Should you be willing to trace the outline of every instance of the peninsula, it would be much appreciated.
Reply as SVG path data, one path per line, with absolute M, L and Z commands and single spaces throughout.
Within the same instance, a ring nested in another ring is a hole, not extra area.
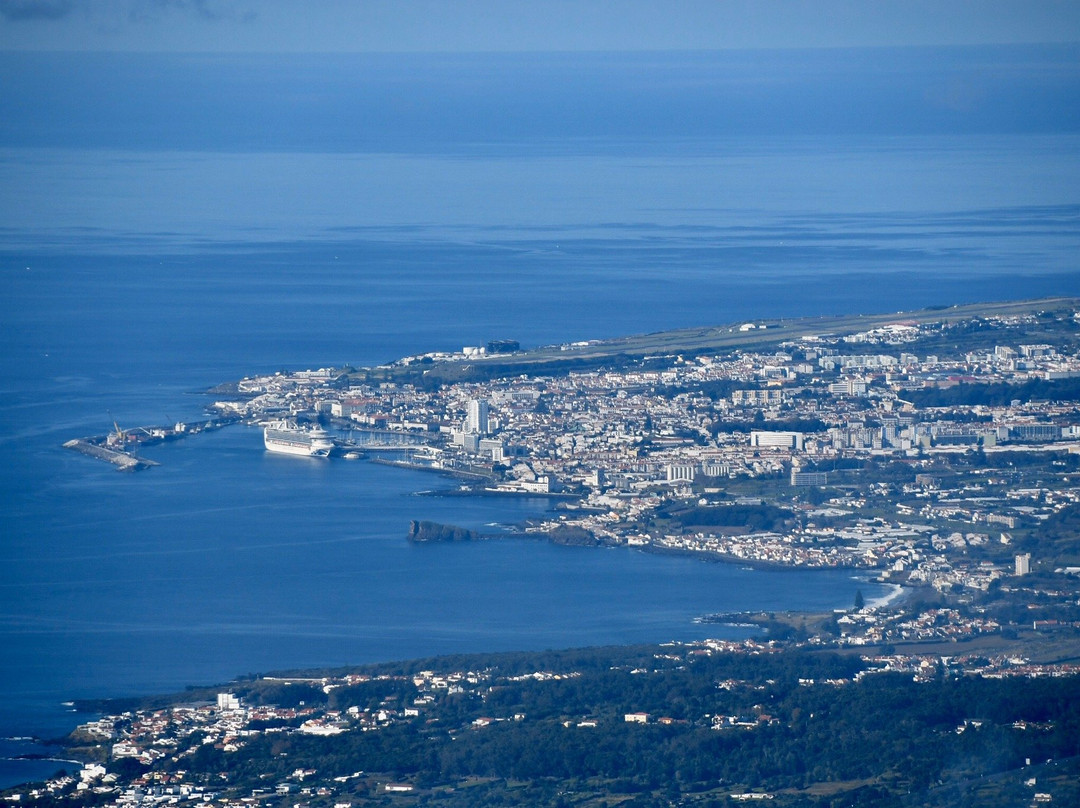
M 366 448 L 374 459 L 458 476 L 465 493 L 561 497 L 554 516 L 523 528 L 547 536 L 569 530 L 596 542 L 765 564 L 865 569 L 894 582 L 985 589 L 1013 570 L 1041 571 L 1080 565 L 1065 536 L 1075 508 L 1080 440 L 1080 330 L 1077 300 L 1057 299 L 860 317 L 750 323 L 521 351 L 513 341 L 404 358 L 372 369 L 326 369 L 252 377 L 216 389 L 215 417 L 260 421 L 287 415 L 336 429 L 343 444 Z

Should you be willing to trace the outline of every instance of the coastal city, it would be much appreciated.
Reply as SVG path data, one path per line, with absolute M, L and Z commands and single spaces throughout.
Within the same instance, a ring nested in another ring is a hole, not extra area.
M 687 739 L 702 731 L 723 738 L 794 730 L 811 693 L 862 692 L 876 680 L 940 689 L 958 681 L 1005 688 L 1040 682 L 1069 689 L 1080 678 L 1080 310 L 1062 306 L 936 319 L 931 311 L 846 332 L 769 335 L 775 324 L 753 321 L 725 329 L 741 347 L 632 354 L 589 342 L 524 352 L 512 340 L 410 357 L 373 369 L 336 368 L 253 376 L 213 389 L 212 423 L 262 425 L 266 450 L 332 463 L 359 460 L 428 471 L 451 481 L 434 495 L 536 497 L 539 517 L 490 535 L 455 525 L 414 522 L 402 541 L 489 541 L 536 537 L 580 547 L 609 546 L 771 568 L 843 568 L 889 588 L 893 595 L 821 614 L 782 613 L 702 614 L 697 621 L 729 638 L 608 652 L 599 666 L 593 656 L 421 662 L 399 667 L 259 677 L 117 711 L 104 704 L 65 743 L 86 761 L 80 770 L 5 796 L 9 804 L 166 805 L 191 800 L 231 805 L 347 806 L 370 804 L 476 804 L 460 790 L 491 781 L 442 761 L 441 776 L 385 752 L 330 752 L 342 738 L 376 736 L 480 744 L 484 732 L 563 733 L 550 743 L 564 746 L 574 732 L 624 733 L 638 724 Z M 963 741 L 998 724 L 1019 750 L 1039 738 L 1069 736 L 1063 719 L 1015 711 L 964 716 L 933 736 Z M 793 780 L 787 774 L 710 786 L 710 797 L 801 804 L 818 773 Z M 1074 757 L 1064 775 L 1051 760 L 1015 780 L 1024 804 L 1069 803 L 1080 785 Z M 656 697 L 672 677 L 707 670 L 714 681 L 709 697 Z M 580 689 L 601 679 L 621 693 L 584 701 Z M 130 452 L 139 438 L 118 431 L 112 451 Z M 578 797 L 565 804 L 600 805 L 578 780 Z M 649 778 L 638 772 L 619 781 L 628 793 Z M 311 741 L 324 763 L 298 750 Z M 783 690 L 788 665 L 800 671 Z M 869 787 L 853 776 L 848 790 Z
M 316 0 L 0 0 L 0 781 L 0 808 L 1035 808 L 1080 807 L 1080 0 Z
M 1080 493 L 1080 414 L 1073 385 L 1080 384 L 1077 317 L 1054 321 L 1069 341 L 1060 345 L 1010 340 L 1041 324 L 1036 314 L 981 318 L 948 324 L 899 322 L 843 336 L 816 335 L 779 343 L 776 351 L 645 357 L 624 367 L 445 384 L 429 390 L 411 383 L 356 381 L 360 374 L 328 369 L 245 378 L 235 388 L 243 396 L 211 405 L 218 417 L 313 424 L 297 431 L 303 444 L 318 422 L 370 445 L 369 454 L 386 462 L 455 475 L 466 492 L 551 497 L 557 504 L 553 514 L 522 529 L 576 543 L 618 545 L 694 553 L 751 563 L 801 567 L 850 567 L 877 571 L 885 580 L 984 590 L 1001 577 L 1044 569 L 1054 560 L 1041 557 L 1032 532 L 1077 504 Z M 432 363 L 482 364 L 487 349 L 468 347 L 458 354 L 431 354 L 399 360 L 389 371 Z M 986 344 L 958 355 L 914 353 L 919 342 L 972 341 L 973 332 Z M 1055 383 L 1070 399 L 1054 400 Z

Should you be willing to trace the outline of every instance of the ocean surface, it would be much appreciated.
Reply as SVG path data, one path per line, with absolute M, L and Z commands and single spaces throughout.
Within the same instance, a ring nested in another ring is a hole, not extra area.
M 693 623 L 702 613 L 748 609 L 830 609 L 888 593 L 845 572 L 775 572 L 630 551 L 562 548 L 527 540 L 413 547 L 405 539 L 409 519 L 424 518 L 472 527 L 514 523 L 545 510 L 544 500 L 417 496 L 454 483 L 432 475 L 356 462 L 269 456 L 257 429 L 239 426 L 145 451 L 162 465 L 131 475 L 60 448 L 67 439 L 123 428 L 200 419 L 212 385 L 262 371 L 381 363 L 408 354 L 509 338 L 529 346 L 775 316 L 899 311 L 920 306 L 1080 293 L 1080 136 L 1068 126 L 954 131 L 942 126 L 757 131 L 714 120 L 671 130 L 627 118 L 616 132 L 545 118 L 538 140 L 520 103 L 492 142 L 468 137 L 472 125 L 453 118 L 442 140 L 432 119 L 341 131 L 326 123 L 307 141 L 297 123 L 267 115 L 261 141 L 248 115 L 234 140 L 223 125 L 169 129 L 144 111 L 103 127 L 75 100 L 78 84 L 65 95 L 79 128 L 24 109 L 23 131 L 7 117 L 0 130 L 0 736 L 0 787 L 48 775 L 63 763 L 12 759 L 57 751 L 27 738 L 57 738 L 81 719 L 63 704 L 77 698 L 148 693 L 226 681 L 239 674 L 430 655 L 696 638 L 733 630 Z M 640 71 L 605 63 L 602 82 L 579 91 L 585 100 L 641 77 Z M 717 67 L 694 63 L 677 75 L 712 76 Z M 379 74 L 385 102 L 400 76 Z M 178 108 L 198 118 L 210 114 L 182 98 Z M 689 82 L 677 111 L 690 121 Z M 426 133 L 419 141 L 394 137 L 402 128 Z M 458 93 L 474 66 L 457 65 Z M 166 79 L 191 67 L 165 65 Z M 51 64 L 61 78 L 79 71 Z

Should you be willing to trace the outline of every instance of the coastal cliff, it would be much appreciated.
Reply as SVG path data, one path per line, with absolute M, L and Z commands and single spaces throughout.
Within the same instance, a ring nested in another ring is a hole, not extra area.
M 451 525 L 446 525 L 426 520 L 410 520 L 408 539 L 412 542 L 460 542 L 477 540 L 483 537 L 474 531 Z
M 595 546 L 601 543 L 591 531 L 577 526 L 562 525 L 546 533 L 535 534 L 519 532 L 500 534 L 485 534 L 457 526 L 443 524 L 426 520 L 410 520 L 408 540 L 412 542 L 461 542 L 500 538 L 546 538 L 553 544 L 576 546 Z

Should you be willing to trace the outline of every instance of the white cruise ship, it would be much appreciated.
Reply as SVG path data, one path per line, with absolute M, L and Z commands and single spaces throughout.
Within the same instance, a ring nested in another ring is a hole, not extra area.
M 321 427 L 302 427 L 283 421 L 277 421 L 264 426 L 264 444 L 267 451 L 313 457 L 327 457 L 335 446 L 333 438 Z

